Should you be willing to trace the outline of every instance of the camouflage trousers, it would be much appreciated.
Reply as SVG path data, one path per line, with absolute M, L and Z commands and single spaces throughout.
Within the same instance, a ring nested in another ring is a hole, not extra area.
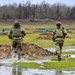
M 64 40 L 56 40 L 55 42 L 56 54 L 58 55 L 58 59 L 62 58 L 61 57 L 63 44 L 64 44 Z
M 63 43 L 57 43 L 55 44 L 56 52 L 57 54 L 61 54 L 62 52 Z
M 14 39 L 16 40 L 12 40 L 12 47 L 14 52 L 18 52 L 21 53 L 22 49 L 22 40 L 20 39 L 21 40 L 17 39 Z M 20 51 L 17 51 L 18 50 Z

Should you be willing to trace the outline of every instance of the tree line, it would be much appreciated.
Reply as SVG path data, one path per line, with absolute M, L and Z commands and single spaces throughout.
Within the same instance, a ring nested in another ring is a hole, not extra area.
M 68 6 L 64 4 L 59 3 L 53 4 L 52 5 L 47 3 L 46 4 L 44 0 L 41 4 L 32 4 L 30 3 L 32 2 L 28 1 L 24 4 L 18 3 L 20 4 L 15 3 L 7 5 L 4 5 L 0 6 L 0 20 L 3 19 L 3 20 L 12 19 L 47 19 L 45 18 L 50 19 L 75 19 L 75 6 Z

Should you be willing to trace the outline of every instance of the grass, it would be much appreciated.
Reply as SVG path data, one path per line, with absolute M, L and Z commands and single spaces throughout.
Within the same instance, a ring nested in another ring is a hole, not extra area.
M 70 61 L 75 62 L 75 58 L 69 58 L 68 61 Z
M 69 58 L 63 57 L 61 61 L 62 62 L 58 62 L 56 55 L 55 57 L 50 57 L 50 59 L 48 58 L 50 60 L 51 59 L 53 61 L 49 62 L 43 62 L 43 64 L 40 64 L 32 62 L 21 62 L 14 64 L 17 65 L 18 65 L 22 68 L 28 68 L 41 69 L 73 69 L 74 68 L 75 70 L 75 58 Z M 47 59 L 47 58 L 46 57 L 46 59 Z
M 41 65 L 33 62 L 22 62 L 24 63 L 20 62 L 14 65 L 19 65 L 19 67 L 24 68 L 28 68 L 41 69 L 69 69 L 67 68 L 71 69 L 69 68 L 75 68 L 75 62 L 45 62 L 42 64 Z
M 46 40 L 36 39 L 40 36 L 39 35 L 38 33 L 33 33 L 35 34 L 30 34 L 26 35 L 25 39 L 24 37 L 24 42 L 28 43 L 32 43 L 44 48 L 47 48 L 53 46 L 54 42 L 51 41 L 53 40 Z M 51 44 L 50 45 L 50 43 L 51 43 Z
M 25 28 L 27 33 L 31 33 L 33 34 L 28 34 L 24 37 L 23 42 L 26 43 L 30 43 L 35 44 L 41 47 L 46 48 L 54 47 L 54 43 L 55 44 L 52 40 L 46 40 L 36 39 L 40 36 L 38 35 L 42 33 L 37 32 L 39 33 L 34 33 L 34 31 L 38 28 L 43 29 L 44 33 L 45 32 L 45 28 L 50 28 L 54 29 L 55 27 L 55 22 L 45 22 L 47 23 L 41 22 L 28 22 L 26 23 L 21 23 L 22 27 Z M 64 46 L 71 46 L 75 44 L 75 33 L 74 35 L 75 30 L 74 32 L 75 26 L 74 25 L 75 23 L 72 23 L 72 25 L 68 25 L 68 23 L 62 23 L 62 24 L 65 28 L 69 28 L 69 31 L 67 36 L 69 36 L 69 38 L 66 38 L 64 44 Z M 0 35 L 0 44 L 11 44 L 11 40 L 6 36 L 8 35 Z M 5 22 L 7 23 L 3 22 L 5 23 L 0 23 L 0 30 L 3 28 L 5 28 L 8 33 L 8 31 L 11 27 L 12 29 L 13 23 L 11 22 L 12 23 Z M 71 33 L 70 34 L 70 32 L 71 32 Z
M 41 47 L 45 48 L 50 47 L 54 45 L 54 41 L 53 43 L 52 40 L 44 40 L 36 39 L 39 37 L 39 33 L 34 33 L 32 34 L 27 34 L 23 39 L 23 43 L 30 43 L 35 44 Z M 0 44 L 11 44 L 11 40 L 9 39 L 7 35 L 1 35 L 0 38 Z M 50 45 L 50 43 L 51 43 L 51 44 Z
M 75 38 L 68 38 L 67 40 L 66 38 L 64 45 L 66 46 L 70 46 L 75 45 Z
M 11 44 L 11 40 L 9 39 L 7 35 L 1 35 L 0 38 L 0 44 Z
M 54 30 L 55 26 L 55 23 L 51 22 L 46 23 L 42 22 L 44 23 L 38 22 L 39 23 L 33 22 L 31 23 L 22 23 L 22 27 L 26 29 L 26 32 L 30 33 L 33 32 L 31 33 L 33 34 L 28 34 L 23 38 L 23 42 L 26 43 L 30 43 L 35 44 L 41 47 L 46 48 L 54 47 L 54 43 L 55 44 L 52 40 L 44 40 L 36 39 L 39 37 L 40 33 L 38 32 L 39 33 L 35 33 L 32 31 L 34 31 L 38 28 L 40 28 L 44 30 L 46 28 L 53 28 Z M 17 64 L 20 66 L 24 68 L 31 68 L 46 69 L 60 69 L 64 68 L 62 69 L 66 68 L 70 68 L 75 67 L 75 58 L 68 58 L 68 62 L 46 62 L 42 65 L 32 62 L 26 63 L 27 62 L 23 63 L 21 63 L 21 62 Z M 70 46 L 75 45 L 75 36 L 74 31 L 75 33 L 74 29 L 75 31 L 75 23 L 74 23 L 71 25 L 70 25 L 63 23 L 63 25 L 65 28 L 69 28 L 69 31 L 67 36 L 69 36 L 69 38 L 66 38 L 64 44 L 64 46 Z M 7 35 L 0 35 L 0 44 L 12 44 L 11 40 L 9 39 Z M 13 25 L 12 24 L 14 23 L 0 23 L 0 32 L 2 28 L 5 28 L 7 32 Z M 63 52 L 63 54 L 75 54 L 74 52 Z M 57 57 L 53 57 L 51 58 L 53 61 L 57 61 Z M 63 58 L 62 61 L 65 61 L 66 59 L 67 58 Z M 44 67 L 41 67 L 42 66 Z
M 44 68 L 47 69 L 65 69 L 75 67 L 75 62 L 45 62 L 44 64 Z
M 75 54 L 75 51 L 70 51 L 68 52 L 62 52 L 62 54 Z
M 40 69 L 41 68 L 39 64 L 33 62 L 25 63 L 27 62 L 23 63 L 18 63 L 19 66 L 23 68 L 32 68 L 36 69 L 36 68 Z M 16 65 L 16 64 L 15 63 L 15 65 Z
M 30 43 L 35 44 L 41 47 L 46 48 L 54 47 L 55 42 L 51 41 L 53 40 L 48 40 L 36 39 L 39 37 L 40 33 L 31 33 L 33 34 L 28 34 L 23 38 L 23 42 L 26 43 Z M 11 44 L 11 40 L 9 39 L 7 35 L 0 35 L 0 44 Z M 73 38 L 66 38 L 64 44 L 64 46 L 71 46 L 75 44 L 75 37 L 71 37 Z

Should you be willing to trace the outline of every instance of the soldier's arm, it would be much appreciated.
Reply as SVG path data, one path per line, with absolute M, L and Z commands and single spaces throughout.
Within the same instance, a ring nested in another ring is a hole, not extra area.
M 23 38 L 26 34 L 25 30 L 26 29 L 22 28 L 22 36 Z
M 53 32 L 53 37 L 55 37 L 55 29 Z
M 11 40 L 12 38 L 12 28 L 8 33 L 8 36 Z
M 66 37 L 67 33 L 66 28 L 65 30 L 63 26 L 62 29 L 63 29 L 63 33 L 64 39 Z
M 64 37 L 66 37 L 67 33 L 66 29 L 65 31 L 64 29 Z
M 54 30 L 53 33 L 52 40 L 55 41 L 55 34 L 56 30 Z
M 67 34 L 67 32 L 64 27 L 62 27 L 63 37 L 65 38 Z

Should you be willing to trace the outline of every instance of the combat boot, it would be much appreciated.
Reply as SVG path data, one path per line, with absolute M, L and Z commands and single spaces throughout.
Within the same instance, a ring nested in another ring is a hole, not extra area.
M 61 61 L 61 55 L 58 54 L 58 61 Z

